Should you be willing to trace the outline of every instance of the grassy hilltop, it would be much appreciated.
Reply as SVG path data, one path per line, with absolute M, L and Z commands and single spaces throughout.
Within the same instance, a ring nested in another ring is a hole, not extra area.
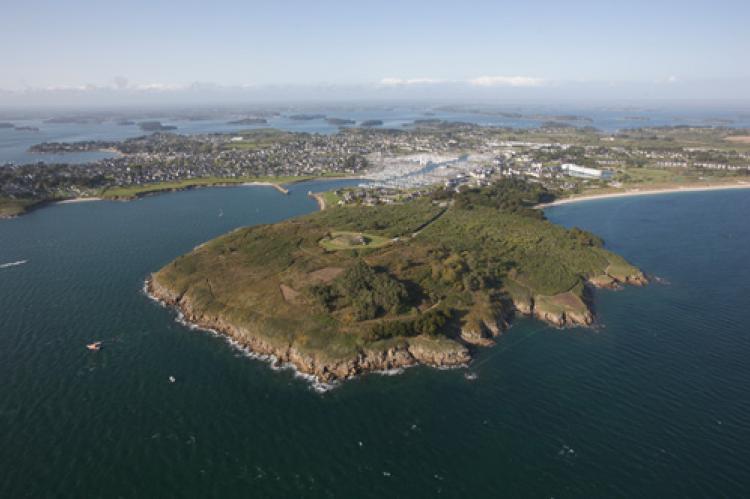
M 182 309 L 190 320 L 224 331 L 257 351 L 272 353 L 323 379 L 343 378 L 362 371 L 394 367 L 419 362 L 437 365 L 464 364 L 470 357 L 469 345 L 489 345 L 515 311 L 533 315 L 557 325 L 588 324 L 593 319 L 587 303 L 586 283 L 605 287 L 623 283 L 644 283 L 643 274 L 620 257 L 604 249 L 600 238 L 579 229 L 569 230 L 546 221 L 540 211 L 528 207 L 549 198 L 549 193 L 534 185 L 506 180 L 493 186 L 457 194 L 438 191 L 434 196 L 401 205 L 370 207 L 341 207 L 280 223 L 235 230 L 180 257 L 153 275 L 151 285 L 154 294 Z

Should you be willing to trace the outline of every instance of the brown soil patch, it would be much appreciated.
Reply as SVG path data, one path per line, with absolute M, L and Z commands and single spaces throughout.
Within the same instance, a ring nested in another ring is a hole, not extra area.
M 750 144 L 750 136 L 745 135 L 747 136 L 731 136 L 726 138 L 725 140 L 732 142 L 740 143 L 745 144 Z
M 328 283 L 332 281 L 341 274 L 344 270 L 344 268 L 336 267 L 327 267 L 311 272 L 308 275 L 310 281 L 315 282 Z
M 280 284 L 280 290 L 283 296 L 285 301 L 289 303 L 294 303 L 298 297 L 300 293 L 292 288 L 283 284 Z
M 569 292 L 554 295 L 554 296 L 550 298 L 551 302 L 558 306 L 563 307 L 569 309 L 575 309 L 581 307 L 582 303 L 580 299 L 576 296 Z

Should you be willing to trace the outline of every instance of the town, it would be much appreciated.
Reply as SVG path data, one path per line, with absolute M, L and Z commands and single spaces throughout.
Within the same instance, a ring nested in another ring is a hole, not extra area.
M 257 129 L 245 132 L 190 135 L 160 132 L 122 141 L 95 141 L 38 144 L 30 149 L 44 158 L 44 154 L 106 150 L 114 153 L 114 157 L 83 164 L 7 164 L 0 168 L 0 199 L 34 202 L 59 199 L 96 196 L 113 189 L 155 186 L 167 182 L 213 179 L 215 183 L 262 178 L 314 177 L 325 175 L 351 176 L 369 179 L 361 188 L 339 193 L 335 203 L 391 203 L 406 196 L 413 197 L 436 185 L 455 190 L 467 185 L 485 185 L 501 177 L 518 177 L 558 190 L 574 192 L 591 189 L 637 184 L 666 183 L 679 179 L 695 180 L 746 175 L 750 172 L 750 144 L 741 139 L 750 133 L 741 129 L 676 127 L 632 129 L 612 134 L 550 122 L 537 129 L 498 128 L 435 120 L 419 120 L 400 130 L 377 128 L 342 128 L 335 134 L 294 133 L 272 129 Z

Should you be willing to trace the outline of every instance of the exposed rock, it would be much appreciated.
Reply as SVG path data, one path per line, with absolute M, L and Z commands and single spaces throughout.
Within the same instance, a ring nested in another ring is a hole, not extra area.
M 637 273 L 627 277 L 625 283 L 630 285 L 639 286 L 644 286 L 648 284 L 648 278 L 641 272 Z
M 464 346 L 457 342 L 446 338 L 432 338 L 420 336 L 409 340 L 409 353 L 418 361 L 422 363 L 439 367 L 453 367 L 463 365 L 469 362 L 471 359 L 468 349 Z
M 458 342 L 445 338 L 419 336 L 396 343 L 382 342 L 383 349 L 377 349 L 378 344 L 372 344 L 352 358 L 328 359 L 319 354 L 302 351 L 294 345 L 284 341 L 279 341 L 275 344 L 257 332 L 235 325 L 221 316 L 195 312 L 196 308 L 188 295 L 183 295 L 163 285 L 152 277 L 147 281 L 146 288 L 149 294 L 154 298 L 181 311 L 186 320 L 202 328 L 214 330 L 226 335 L 256 354 L 274 356 L 279 364 L 290 363 L 302 373 L 313 375 L 320 380 L 326 382 L 349 378 L 361 373 L 407 367 L 420 363 L 437 367 L 454 367 L 466 364 L 472 359 L 468 349 Z
M 529 316 L 533 314 L 533 301 L 529 299 L 525 299 L 513 297 L 513 304 L 516 310 L 521 314 Z
M 571 292 L 567 292 L 551 296 L 540 295 L 535 297 L 534 302 L 534 316 L 558 327 L 582 325 L 590 325 L 593 321 L 593 315 L 588 306 L 581 297 Z
M 541 320 L 542 320 L 558 327 L 563 327 L 565 324 L 565 317 L 564 313 L 558 312 L 554 312 L 542 310 L 538 308 L 534 310 L 534 316 Z
M 602 275 L 596 276 L 589 278 L 588 283 L 593 286 L 597 288 L 615 289 L 618 285 L 618 281 L 609 275 L 604 274 Z
M 487 329 L 492 337 L 497 337 L 501 334 L 504 329 L 507 329 L 508 324 L 504 317 L 500 317 L 495 320 L 485 320 L 483 323 L 484 327 Z
M 495 343 L 488 337 L 492 334 L 483 322 L 478 322 L 472 321 L 464 325 L 461 329 L 460 335 L 462 340 L 470 344 L 480 346 L 490 346 Z M 493 336 L 497 336 L 499 332 L 498 333 Z

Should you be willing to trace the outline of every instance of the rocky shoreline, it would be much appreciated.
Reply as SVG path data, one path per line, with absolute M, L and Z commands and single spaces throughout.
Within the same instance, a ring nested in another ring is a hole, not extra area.
M 553 297 L 538 296 L 525 300 L 512 299 L 512 311 L 490 320 L 484 319 L 479 326 L 460 328 L 459 341 L 421 336 L 406 338 L 379 349 L 371 345 L 361 349 L 355 358 L 341 359 L 323 359 L 316 355 L 301 351 L 291 343 L 275 344 L 256 333 L 232 323 L 217 314 L 213 316 L 198 312 L 186 296 L 177 294 L 156 282 L 152 274 L 145 282 L 144 292 L 155 301 L 178 310 L 187 324 L 225 336 L 238 346 L 261 358 L 270 359 L 274 367 L 290 366 L 303 375 L 311 377 L 317 383 L 328 384 L 373 372 L 388 372 L 418 365 L 425 365 L 438 368 L 454 368 L 467 366 L 472 359 L 471 347 L 489 347 L 507 329 L 514 314 L 533 317 L 559 328 L 592 325 L 594 318 L 589 299 L 580 299 L 576 306 L 567 309 L 547 306 Z M 625 285 L 645 286 L 648 282 L 647 277 L 641 272 L 633 275 L 614 277 L 607 274 L 588 279 L 587 285 L 594 288 L 617 289 Z
M 291 344 L 276 345 L 244 328 L 239 327 L 218 316 L 196 313 L 190 301 L 155 282 L 153 277 L 149 277 L 145 286 L 146 293 L 153 299 L 165 305 L 173 307 L 183 314 L 185 320 L 203 329 L 214 330 L 226 336 L 256 354 L 274 357 L 277 364 L 290 364 L 301 373 L 312 376 L 320 382 L 328 383 L 351 378 L 368 372 L 387 371 L 409 367 L 420 364 L 441 368 L 451 368 L 465 366 L 471 359 L 469 349 L 460 343 L 451 341 L 449 346 L 444 340 L 424 337 L 414 337 L 381 350 L 364 347 L 354 359 L 331 360 L 327 361 L 311 354 L 303 352 Z

